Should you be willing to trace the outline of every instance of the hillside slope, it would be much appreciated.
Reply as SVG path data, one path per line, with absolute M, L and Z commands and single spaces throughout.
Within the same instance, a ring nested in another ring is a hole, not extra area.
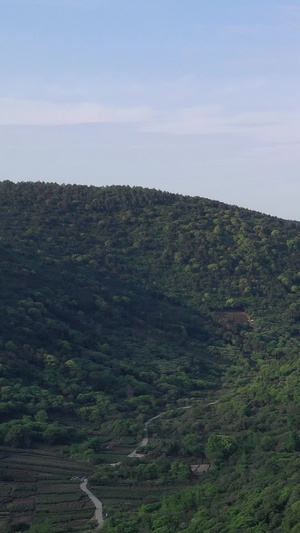
M 0 333 L 1 411 L 0 439 L 3 445 L 27 447 L 40 444 L 72 444 L 97 431 L 116 437 L 142 435 L 142 424 L 145 417 L 187 402 L 195 406 L 172 431 L 179 443 L 178 453 L 183 457 L 193 455 L 184 440 L 191 433 L 213 466 L 200 486 L 164 502 L 160 511 L 151 508 L 133 512 L 125 529 L 126 514 L 107 521 L 107 531 L 120 531 L 169 533 L 176 531 L 296 531 L 298 514 L 297 473 L 299 441 L 298 368 L 300 309 L 300 237 L 298 224 L 205 199 L 188 197 L 139 188 L 121 187 L 101 188 L 51 184 L 2 182 L 0 186 L 1 225 L 0 240 L 2 293 Z M 206 396 L 219 399 L 209 418 L 203 407 Z M 273 483 L 275 488 L 269 493 L 266 488 Z

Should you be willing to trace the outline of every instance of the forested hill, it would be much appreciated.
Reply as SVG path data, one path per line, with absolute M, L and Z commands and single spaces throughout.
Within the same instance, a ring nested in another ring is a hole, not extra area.
M 300 315 L 300 224 L 206 199 L 189 197 L 136 187 L 92 187 L 38 183 L 0 182 L 1 319 L 0 324 L 0 444 L 8 446 L 26 447 L 79 442 L 98 431 L 113 437 L 142 435 L 142 424 L 146 417 L 183 404 L 194 405 L 189 414 L 195 440 L 199 439 L 213 467 L 198 489 L 164 502 L 162 506 L 134 513 L 127 524 L 123 516 L 106 524 L 107 531 L 171 533 L 175 532 L 294 531 L 300 507 L 296 490 L 298 478 L 293 475 L 300 447 L 299 428 L 298 362 Z M 213 419 L 206 425 L 199 422 L 199 404 L 216 393 L 219 401 Z M 265 512 L 263 470 L 268 460 L 271 465 L 265 476 L 278 487 L 268 500 L 269 510 Z M 184 427 L 174 429 L 179 443 L 188 430 Z M 246 499 L 252 490 L 258 495 L 254 505 Z M 181 456 L 192 454 L 178 444 L 177 451 Z M 229 482 L 233 484 L 231 496 L 227 501 L 225 494 Z M 255 462 L 260 478 L 249 468 L 250 460 Z M 280 496 L 279 485 L 286 486 L 286 496 Z M 264 432 L 269 439 L 261 449 Z M 181 513 L 174 515 L 176 505 Z
M 200 308 L 246 307 L 267 306 L 266 299 L 280 301 L 287 299 L 288 306 L 297 301 L 298 271 L 300 240 L 298 224 L 214 201 L 183 196 L 135 187 L 107 187 L 103 188 L 37 183 L 22 183 L 16 185 L 10 182 L 0 183 L 1 219 L 1 233 L 4 258 L 6 250 L 11 256 L 20 254 L 28 265 L 33 258 L 37 269 L 31 276 L 39 275 L 46 264 L 48 275 L 56 274 L 58 267 L 62 274 L 72 272 L 75 276 L 81 272 L 92 277 L 110 273 L 123 284 L 137 282 L 145 288 L 179 299 L 184 303 Z

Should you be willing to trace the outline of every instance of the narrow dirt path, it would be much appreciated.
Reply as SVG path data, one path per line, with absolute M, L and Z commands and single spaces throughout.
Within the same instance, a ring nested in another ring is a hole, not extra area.
M 163 412 L 162 412 L 146 421 L 144 425 L 144 429 L 145 435 L 138 447 L 144 447 L 149 444 L 149 440 L 148 427 L 151 422 L 159 418 L 168 412 L 167 411 Z M 133 450 L 129 455 L 128 453 L 128 457 L 135 458 L 144 457 L 144 454 L 137 453 L 137 449 Z M 179 407 L 179 409 L 187 409 L 191 408 L 191 406 L 188 406 L 184 407 Z
M 166 413 L 164 412 L 161 413 L 153 417 L 146 421 L 146 423 L 144 425 L 144 429 L 145 435 L 138 447 L 144 447 L 148 444 L 149 440 L 148 429 L 149 424 L 154 420 L 160 417 Z M 128 453 L 128 457 L 133 458 L 145 457 L 144 456 L 144 454 L 137 453 L 137 449 L 134 449 L 129 455 Z
M 104 524 L 103 513 L 103 509 L 102 502 L 87 488 L 88 478 L 84 478 L 84 481 L 80 484 L 80 488 L 89 498 L 95 506 L 95 518 L 98 523 L 98 530 L 102 529 Z M 165 411 L 147 420 L 144 425 L 144 429 L 145 435 L 139 446 L 139 447 L 143 447 L 147 445 L 149 441 L 148 427 L 151 422 L 159 418 L 168 412 Z M 127 457 L 135 458 L 144 457 L 144 454 L 137 453 L 137 449 L 134 449 Z M 119 466 L 121 462 L 110 464 L 114 467 Z M 185 407 L 181 407 L 178 409 L 188 409 L 192 406 L 187 406 Z M 212 402 L 207 405 L 212 405 L 218 402 Z
M 95 518 L 98 523 L 98 530 L 102 529 L 103 525 L 104 525 L 103 514 L 102 502 L 87 488 L 88 478 L 84 478 L 84 481 L 80 484 L 80 488 L 83 492 L 87 493 L 86 494 L 92 502 L 95 507 Z

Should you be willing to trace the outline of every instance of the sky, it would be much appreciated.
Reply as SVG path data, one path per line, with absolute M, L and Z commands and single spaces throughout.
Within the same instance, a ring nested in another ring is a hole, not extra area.
M 136 185 L 214 199 L 285 218 L 300 220 L 300 2 L 296 0 L 0 0 L 0 180 L 25 181 L 45 181 L 94 185 Z

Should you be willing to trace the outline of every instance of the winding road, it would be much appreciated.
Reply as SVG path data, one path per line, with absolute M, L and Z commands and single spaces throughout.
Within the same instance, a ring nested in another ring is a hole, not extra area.
M 95 519 L 98 523 L 98 530 L 102 529 L 104 524 L 103 513 L 103 506 L 101 501 L 87 488 L 88 478 L 84 478 L 83 482 L 80 484 L 80 488 L 89 498 L 92 502 L 95 507 Z M 166 412 L 162 412 L 146 421 L 144 427 L 145 435 L 139 446 L 143 446 L 143 447 L 147 445 L 149 441 L 148 428 L 149 424 L 154 420 L 162 416 Z M 137 453 L 136 449 L 128 455 L 128 457 L 135 458 L 143 457 L 145 455 Z M 120 462 L 111 464 L 112 467 L 118 466 L 122 463 Z
M 138 447 L 144 447 L 148 444 L 149 440 L 148 429 L 149 424 L 154 420 L 160 417 L 166 413 L 164 412 L 161 413 L 153 417 L 146 421 L 144 428 L 145 435 Z M 142 457 L 145 455 L 143 454 L 137 453 L 137 449 L 134 450 L 134 451 L 127 455 L 131 458 L 137 458 Z
M 104 522 L 103 515 L 103 509 L 102 502 L 87 488 L 88 478 L 84 478 L 83 482 L 80 485 L 80 489 L 84 492 L 85 492 L 94 505 L 95 507 L 95 519 L 98 523 L 98 528 L 96 529 L 100 530 L 103 526 Z
M 98 530 L 102 529 L 104 524 L 103 513 L 103 506 L 101 501 L 87 488 L 88 478 L 84 478 L 83 482 L 80 484 L 80 488 L 89 498 L 92 502 L 95 507 L 95 519 L 98 523 Z M 153 417 L 146 421 L 144 425 L 144 429 L 145 435 L 139 446 L 140 447 L 146 446 L 149 442 L 148 427 L 151 422 L 157 419 L 166 414 L 166 411 Z M 136 449 L 128 455 L 128 457 L 135 458 L 143 457 L 143 454 L 137 453 L 137 449 Z M 117 466 L 121 464 L 120 462 L 111 464 L 111 466 Z M 188 406 L 186 407 L 180 407 L 180 409 L 188 409 L 192 406 Z M 207 405 L 212 405 L 217 402 L 212 402 Z

